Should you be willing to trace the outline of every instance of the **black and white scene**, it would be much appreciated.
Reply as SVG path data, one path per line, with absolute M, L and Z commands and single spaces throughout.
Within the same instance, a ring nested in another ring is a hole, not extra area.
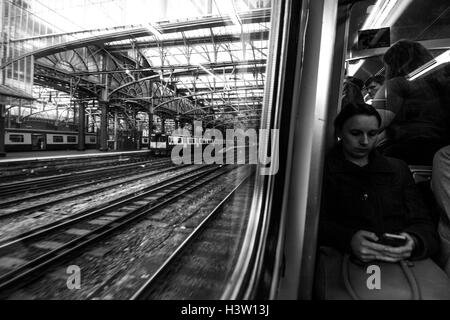
M 450 300 L 450 2 L 446 0 L 0 0 L 0 300 L 111 300 L 186 301 L 172 305 L 166 318 L 229 318 L 276 319 L 281 310 L 278 300 Z

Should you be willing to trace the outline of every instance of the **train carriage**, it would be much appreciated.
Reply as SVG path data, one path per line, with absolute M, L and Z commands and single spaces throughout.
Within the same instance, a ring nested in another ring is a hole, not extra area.
M 58 150 L 63 150 L 78 149 L 78 132 L 62 131 L 55 131 L 32 129 L 8 128 L 5 131 L 5 149 L 7 152 L 22 151 Z M 97 147 L 97 135 L 94 133 L 85 133 L 85 147 L 88 149 L 93 149 Z
M 163 133 L 153 133 L 150 135 L 149 142 L 149 148 L 154 155 L 168 155 L 169 153 L 168 135 L 167 135 Z

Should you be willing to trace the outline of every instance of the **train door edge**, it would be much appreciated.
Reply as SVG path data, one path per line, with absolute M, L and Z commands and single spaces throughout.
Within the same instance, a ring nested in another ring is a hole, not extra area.
M 39 134 L 33 133 L 31 137 L 31 145 L 32 151 L 38 151 L 45 150 L 46 148 L 46 135 L 44 134 Z

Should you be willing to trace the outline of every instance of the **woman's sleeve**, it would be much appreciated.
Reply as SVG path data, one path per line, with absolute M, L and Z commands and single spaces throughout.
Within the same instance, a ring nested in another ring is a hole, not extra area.
M 417 260 L 425 258 L 436 254 L 439 248 L 439 240 L 436 228 L 431 219 L 429 209 L 424 202 L 423 197 L 419 189 L 415 183 L 411 173 L 406 163 L 402 163 L 401 170 L 401 177 L 404 181 L 404 197 L 408 211 L 407 222 L 406 220 L 407 226 L 403 231 L 416 237 L 419 242 L 413 252 L 412 259 Z
M 376 108 L 382 119 L 382 129 L 388 127 L 394 118 L 401 108 L 404 102 L 404 98 L 406 88 L 405 87 L 404 79 L 400 78 L 396 78 L 387 81 L 384 85 L 380 87 L 373 100 L 373 107 Z
M 351 252 L 351 240 L 353 236 L 358 230 L 344 226 L 339 221 L 343 218 L 337 209 L 336 202 L 336 195 L 337 193 L 329 177 L 325 176 L 323 187 L 321 209 L 319 223 L 319 245 L 324 246 L 332 247 L 341 251 L 342 252 Z

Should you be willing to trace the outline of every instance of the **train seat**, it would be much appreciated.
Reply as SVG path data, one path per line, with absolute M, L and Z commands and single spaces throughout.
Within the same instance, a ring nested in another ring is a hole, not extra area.
M 430 210 L 431 217 L 436 226 L 438 225 L 440 214 L 431 188 L 432 166 L 409 166 L 411 172 L 413 177 L 416 184 L 419 188 L 422 194 L 426 204 Z

